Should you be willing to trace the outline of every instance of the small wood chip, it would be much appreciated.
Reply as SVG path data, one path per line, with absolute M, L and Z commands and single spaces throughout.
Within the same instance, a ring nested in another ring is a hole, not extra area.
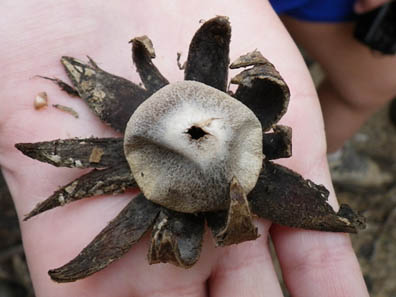
M 36 96 L 34 100 L 34 108 L 37 110 L 41 109 L 48 106 L 48 96 L 46 92 L 39 92 Z
M 79 118 L 79 116 L 77 112 L 73 109 L 70 107 L 65 106 L 58 104 L 53 104 L 52 106 L 58 109 L 68 113 L 75 117 L 75 118 Z
M 100 162 L 102 157 L 104 153 L 104 150 L 102 148 L 95 146 L 92 150 L 91 155 L 90 153 L 89 162 L 92 163 L 98 163 Z

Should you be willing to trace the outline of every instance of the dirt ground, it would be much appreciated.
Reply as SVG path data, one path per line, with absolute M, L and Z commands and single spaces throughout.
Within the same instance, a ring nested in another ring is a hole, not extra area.
M 353 244 L 361 265 L 367 285 L 372 297 L 396 297 L 396 227 L 396 185 L 395 181 L 396 173 L 396 127 L 389 121 L 389 106 L 375 115 L 359 132 L 350 142 L 349 146 L 360 156 L 367 156 L 378 165 L 381 172 L 385 172 L 393 178 L 382 186 L 353 185 L 340 182 L 336 183 L 339 202 L 350 204 L 354 208 L 360 210 L 367 219 L 368 228 L 356 235 L 351 236 Z M 0 297 L 7 297 L 34 296 L 24 256 L 17 219 L 10 195 L 0 173 Z
M 24 255 L 18 223 L 17 217 L 15 211 L 12 200 L 0 171 L 0 297 L 33 297 L 34 295 Z
M 396 127 L 391 123 L 389 115 L 389 106 L 375 115 L 360 131 L 351 141 L 351 145 L 362 155 L 368 156 L 378 164 L 381 169 L 380 173 L 387 173 L 393 178 L 384 185 L 376 187 L 353 187 L 337 184 L 338 198 L 341 202 L 346 202 L 355 208 L 361 210 L 363 215 L 367 218 L 368 228 L 357 235 L 352 235 L 352 241 L 363 271 L 367 285 L 373 297 L 396 297 L 396 191 Z

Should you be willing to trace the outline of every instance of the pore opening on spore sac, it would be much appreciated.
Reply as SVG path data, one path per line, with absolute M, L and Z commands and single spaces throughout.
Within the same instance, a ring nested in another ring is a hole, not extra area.
M 190 135 L 192 139 L 197 140 L 203 137 L 207 134 L 204 130 L 199 127 L 196 126 L 192 126 L 192 127 L 188 129 L 186 133 Z

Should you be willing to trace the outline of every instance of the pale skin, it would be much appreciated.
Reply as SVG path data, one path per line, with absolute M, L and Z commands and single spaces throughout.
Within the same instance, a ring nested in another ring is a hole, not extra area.
M 163 1 L 127 2 L 119 1 L 62 2 L 38 1 L 33 2 L 7 1 L 2 3 L 4 14 L 0 21 L 2 41 L 0 49 L 1 70 L 0 147 L 0 163 L 14 200 L 20 219 L 40 201 L 47 197 L 58 187 L 81 175 L 82 171 L 75 169 L 61 169 L 29 159 L 15 149 L 14 144 L 20 142 L 32 142 L 61 138 L 99 136 L 114 136 L 114 132 L 99 121 L 81 100 L 71 98 L 48 81 L 32 78 L 38 74 L 67 79 L 59 62 L 60 55 L 69 55 L 83 59 L 89 53 L 104 69 L 137 82 L 137 75 L 132 71 L 129 42 L 132 37 L 147 34 L 152 39 L 157 52 L 156 65 L 170 81 L 182 80 L 182 74 L 176 66 L 176 52 L 181 50 L 185 56 L 189 42 L 199 25 L 198 20 L 220 15 L 229 15 L 233 30 L 231 49 L 231 59 L 257 48 L 276 66 L 290 87 L 292 96 L 289 110 L 281 122 L 293 128 L 293 157 L 281 163 L 331 190 L 330 203 L 337 209 L 337 204 L 327 167 L 325 134 L 317 95 L 302 58 L 280 21 L 266 1 L 216 1 Z M 287 286 L 293 296 L 368 296 L 359 266 L 348 236 L 344 234 L 307 231 L 278 226 L 261 219 L 256 221 L 261 236 L 258 240 L 224 248 L 216 248 L 207 233 L 200 259 L 193 268 L 186 270 L 165 264 L 149 266 L 147 262 L 148 237 L 136 244 L 127 255 L 104 270 L 78 282 L 65 284 L 53 283 L 47 274 L 48 269 L 60 266 L 75 256 L 133 197 L 133 191 L 123 195 L 88 199 L 48 212 L 21 224 L 25 249 L 33 282 L 37 296 L 116 296 L 283 296 L 269 254 L 267 242 L 268 233 L 272 236 Z M 73 107 L 80 115 L 79 120 L 51 107 L 38 111 L 33 108 L 33 99 L 37 93 L 46 90 L 51 102 Z

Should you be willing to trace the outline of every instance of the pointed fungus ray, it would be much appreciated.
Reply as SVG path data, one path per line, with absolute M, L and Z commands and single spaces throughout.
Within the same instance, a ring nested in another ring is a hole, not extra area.
M 15 145 L 16 148 L 29 157 L 40 161 L 45 162 L 57 167 L 82 168 L 103 168 L 126 162 L 123 151 L 123 138 L 93 138 L 81 139 L 75 138 L 73 139 L 60 139 L 51 141 L 32 143 L 19 143 Z
M 149 201 L 141 194 L 135 198 L 120 212 L 118 216 L 109 223 L 78 255 L 78 256 L 60 268 L 50 270 L 48 273 L 53 280 L 57 282 L 72 282 L 86 277 L 94 273 L 107 267 L 108 265 L 117 260 L 129 250 L 146 232 L 152 225 L 161 208 Z
M 145 87 L 149 92 L 153 93 L 155 92 L 169 83 L 169 81 L 164 77 L 153 63 L 151 60 L 155 58 L 155 54 L 152 42 L 147 36 L 143 36 L 139 37 L 136 37 L 129 42 L 132 43 L 132 57 L 140 77 Z
M 212 213 L 207 213 L 206 215 L 208 226 L 211 230 L 215 239 L 216 246 L 224 246 L 239 243 L 250 240 L 254 240 L 258 237 L 257 230 L 253 222 L 247 199 L 245 194 L 237 179 L 234 176 L 230 186 L 230 205 L 228 211 Z
M 57 78 L 56 77 L 52 78 L 44 76 L 37 75 L 37 77 L 52 81 L 53 82 L 57 85 L 60 89 L 68 94 L 73 97 L 80 97 L 78 91 L 68 84 Z
M 265 162 L 257 184 L 248 197 L 252 212 L 263 218 L 268 219 L 275 223 L 286 226 L 323 231 L 343 232 L 356 233 L 358 229 L 363 229 L 365 226 L 364 217 L 354 213 L 347 205 L 343 205 L 337 214 L 327 202 L 329 193 L 324 186 L 314 184 L 312 181 L 303 179 L 300 175 L 285 167 L 268 161 Z
M 188 56 L 185 69 L 185 80 L 192 80 L 201 82 L 218 89 L 222 91 L 226 91 L 228 77 L 229 53 L 229 48 L 231 36 L 231 28 L 227 17 L 218 16 L 204 23 L 195 34 L 190 44 Z
M 93 112 L 103 121 L 111 126 L 118 131 L 124 131 L 127 122 L 134 111 L 143 101 L 151 95 L 151 93 L 126 79 L 106 72 L 99 68 L 92 59 L 89 64 L 84 63 L 74 58 L 65 56 L 60 60 L 64 66 L 65 70 L 73 85 L 77 90 L 82 99 L 84 99 Z
M 24 221 L 25 221 L 41 213 L 59 206 L 62 206 L 71 202 L 90 197 L 107 194 L 118 194 L 123 192 L 130 188 L 137 186 L 126 162 L 116 167 L 112 167 L 101 170 L 94 170 L 78 178 L 56 191 L 55 193 L 45 200 L 39 203 L 30 213 L 25 216 Z

